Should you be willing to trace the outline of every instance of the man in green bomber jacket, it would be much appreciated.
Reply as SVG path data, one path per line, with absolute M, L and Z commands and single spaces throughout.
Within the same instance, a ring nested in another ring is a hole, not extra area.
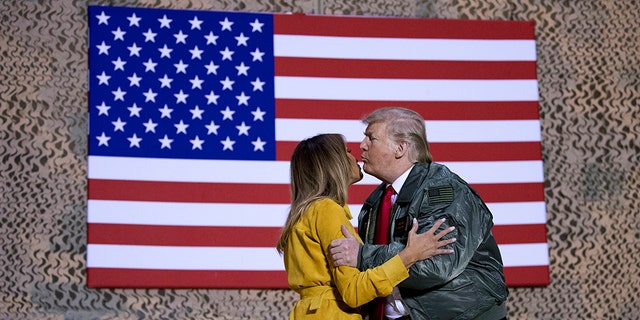
M 371 305 L 371 319 L 460 319 L 499 320 L 506 319 L 507 313 L 505 303 L 508 293 L 504 278 L 501 254 L 491 231 L 493 225 L 492 214 L 477 193 L 462 179 L 443 165 L 433 162 L 428 148 L 424 119 L 416 112 L 403 108 L 382 108 L 375 111 L 362 120 L 367 126 L 364 139 L 361 143 L 363 170 L 384 182 L 365 200 L 358 219 L 359 234 L 365 244 L 361 245 L 351 237 L 335 240 L 331 244 L 331 254 L 336 266 L 345 265 L 353 266 L 363 270 L 380 265 L 404 248 L 412 219 L 417 218 L 420 232 L 424 232 L 439 219 L 446 218 L 440 228 L 456 227 L 448 236 L 458 239 L 450 246 L 454 252 L 437 256 L 418 262 L 411 267 L 408 278 L 396 287 L 393 294 Z M 392 205 L 387 224 L 380 223 L 379 210 L 385 190 L 391 186 L 395 192 L 391 197 Z

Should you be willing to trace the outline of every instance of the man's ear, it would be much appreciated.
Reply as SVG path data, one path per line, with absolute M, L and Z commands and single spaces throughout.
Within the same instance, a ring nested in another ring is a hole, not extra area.
M 396 144 L 396 146 L 394 154 L 396 159 L 399 159 L 404 157 L 407 156 L 408 152 L 408 143 L 406 142 L 400 142 Z

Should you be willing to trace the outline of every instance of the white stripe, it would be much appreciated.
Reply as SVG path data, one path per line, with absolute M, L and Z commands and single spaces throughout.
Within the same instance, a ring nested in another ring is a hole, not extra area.
M 115 245 L 87 244 L 87 268 L 120 268 L 143 269 L 194 270 L 284 270 L 283 259 L 274 248 L 236 247 L 190 247 Z M 499 245 L 505 267 L 534 266 L 543 266 L 549 264 L 548 255 L 548 246 L 544 243 L 536 243 L 532 244 L 519 244 Z M 247 263 L 247 257 L 251 257 L 252 263 Z
M 88 200 L 87 223 L 125 224 L 181 226 L 223 226 L 246 227 L 282 227 L 287 217 L 289 204 L 246 204 L 159 202 L 131 201 L 104 200 Z M 545 202 L 514 202 L 512 203 L 486 203 L 492 213 L 495 225 L 546 224 Z M 363 204 L 348 204 L 353 217 L 351 221 L 353 225 L 357 227 L 357 218 Z
M 283 227 L 289 210 L 289 204 L 245 204 L 158 202 L 105 200 L 88 200 L 88 210 L 87 223 L 127 224 L 188 226 L 229 226 L 252 227 Z
M 232 247 L 195 247 L 159 246 L 111 245 L 87 244 L 87 267 L 108 268 L 155 269 L 186 270 L 284 270 L 283 258 L 277 253 L 276 248 Z
M 198 160 L 146 158 L 122 157 L 88 156 L 88 178 L 93 179 L 107 179 L 153 181 L 192 182 L 244 183 L 289 184 L 289 161 L 262 161 Z
M 274 81 L 276 99 L 348 100 L 418 101 L 538 101 L 538 85 L 537 80 L 435 80 L 413 79 L 368 79 L 295 77 L 275 76 Z
M 510 244 L 498 245 L 503 259 L 503 263 L 505 267 L 539 266 L 549 265 L 549 252 L 547 243 L 532 243 L 528 244 Z
M 493 220 L 495 225 L 507 225 L 530 224 L 546 224 L 546 208 L 544 200 L 539 202 L 522 202 L 500 203 L 486 203 L 493 215 Z
M 534 160 L 530 161 L 490 161 L 484 162 L 480 161 L 476 162 L 442 162 L 452 171 L 469 183 L 487 184 L 496 183 L 502 183 L 506 182 L 511 183 L 544 182 L 543 164 L 542 160 Z
M 289 162 L 281 161 L 237 161 L 213 160 L 159 159 L 120 157 L 88 156 L 88 178 L 93 179 L 104 179 L 150 181 L 185 182 L 236 183 L 259 184 L 289 184 Z M 506 183 L 539 182 L 543 181 L 541 160 L 537 161 L 497 161 L 475 162 L 442 162 L 455 172 L 469 183 Z M 376 185 L 380 183 L 379 179 L 366 174 L 363 180 L 358 184 L 367 184 Z
M 390 38 L 370 38 L 346 37 L 283 35 L 274 35 L 274 55 L 285 57 L 333 58 L 356 59 L 434 60 L 483 61 L 536 61 L 536 56 L 535 40 L 478 40 L 438 39 Z
M 461 142 L 522 142 L 541 141 L 540 120 L 438 120 L 434 121 L 425 121 L 427 140 L 432 143 Z M 292 141 L 296 142 L 321 133 L 338 133 L 344 135 L 347 142 L 361 142 L 364 137 L 365 125 L 359 120 L 322 120 L 277 118 L 276 123 L 276 130 L 275 135 L 277 141 Z

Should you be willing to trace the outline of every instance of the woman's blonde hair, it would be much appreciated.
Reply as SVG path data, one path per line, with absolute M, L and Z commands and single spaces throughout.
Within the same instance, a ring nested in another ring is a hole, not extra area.
M 290 179 L 291 207 L 281 235 L 276 247 L 279 253 L 283 253 L 294 226 L 313 202 L 326 197 L 341 205 L 345 205 L 347 201 L 347 194 L 351 179 L 351 166 L 347 154 L 345 141 L 343 136 L 339 134 L 321 134 L 301 141 L 297 146 L 292 155 L 290 165 Z

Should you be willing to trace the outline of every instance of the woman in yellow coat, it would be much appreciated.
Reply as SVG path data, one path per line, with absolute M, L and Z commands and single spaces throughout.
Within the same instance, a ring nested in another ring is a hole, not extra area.
M 361 272 L 355 268 L 343 266 L 335 268 L 330 257 L 329 246 L 332 240 L 343 237 L 341 226 L 345 225 L 351 234 L 361 242 L 350 221 L 352 216 L 347 205 L 347 190 L 350 185 L 362 179 L 362 173 L 356 159 L 347 149 L 343 136 L 336 134 L 321 134 L 300 142 L 291 156 L 290 183 L 292 203 L 288 217 L 277 245 L 277 250 L 283 255 L 290 288 L 299 293 L 300 298 L 289 315 L 289 319 L 363 319 L 363 315 L 358 307 L 378 297 L 382 297 L 390 295 L 394 287 L 408 277 L 408 269 L 414 263 L 440 253 L 449 252 L 438 248 L 450 243 L 456 239 L 439 241 L 450 229 L 434 234 L 441 222 L 425 233 L 417 234 L 417 220 L 413 223 L 406 248 L 381 266 Z

